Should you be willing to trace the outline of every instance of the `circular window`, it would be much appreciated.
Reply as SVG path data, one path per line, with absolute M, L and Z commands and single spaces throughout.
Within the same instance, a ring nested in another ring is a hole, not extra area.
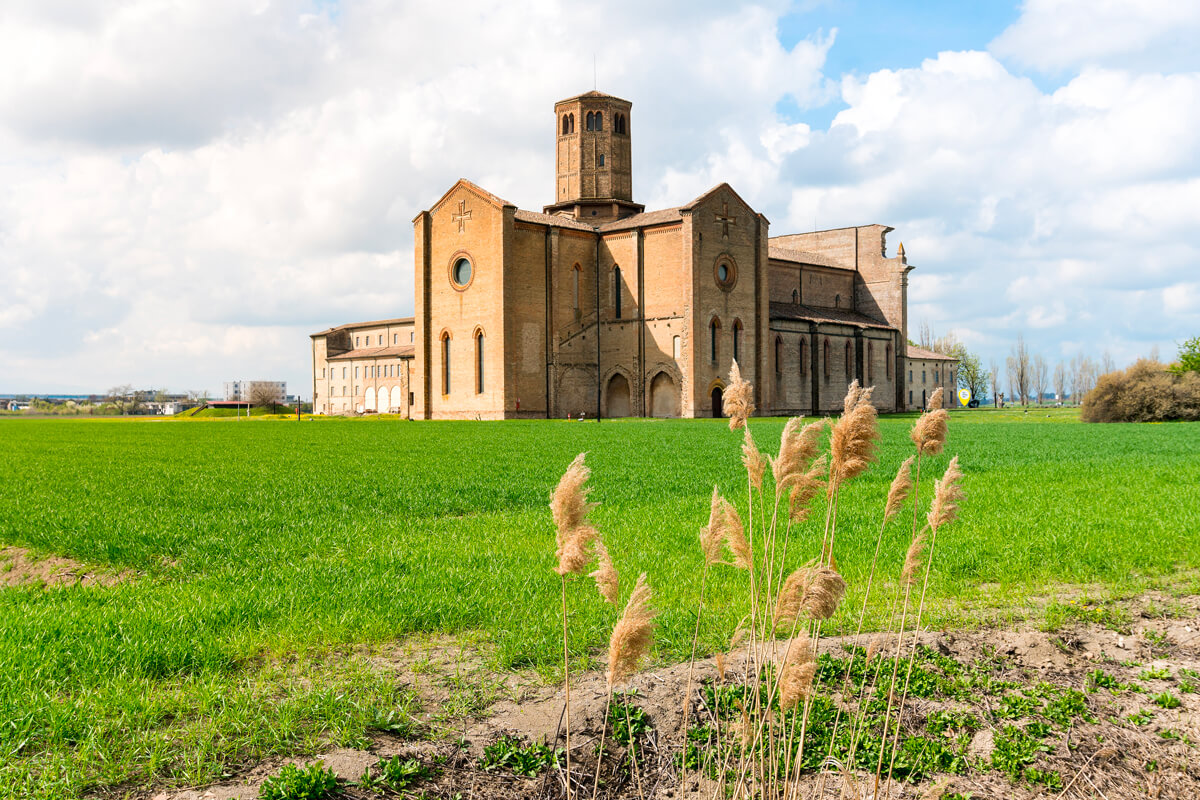
M 716 260 L 714 267 L 714 277 L 718 286 L 724 290 L 731 290 L 737 281 L 737 268 L 735 263 L 731 257 L 727 255 L 723 255 Z
M 473 279 L 474 267 L 469 255 L 461 251 L 453 256 L 450 261 L 449 272 L 450 281 L 455 289 L 464 290 L 469 286 Z

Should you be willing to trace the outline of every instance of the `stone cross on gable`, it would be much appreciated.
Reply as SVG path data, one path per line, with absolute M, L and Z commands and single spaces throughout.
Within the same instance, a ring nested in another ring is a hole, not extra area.
M 458 201 L 458 211 L 452 214 L 452 221 L 458 222 L 458 232 L 462 234 L 465 230 L 465 225 L 466 221 L 470 220 L 472 216 L 472 212 L 466 208 L 466 199 Z
M 727 200 L 723 200 L 723 208 L 721 213 L 715 215 L 715 221 L 721 225 L 723 238 L 728 238 L 729 234 L 729 227 L 731 224 L 736 226 L 737 217 L 728 215 L 728 204 Z

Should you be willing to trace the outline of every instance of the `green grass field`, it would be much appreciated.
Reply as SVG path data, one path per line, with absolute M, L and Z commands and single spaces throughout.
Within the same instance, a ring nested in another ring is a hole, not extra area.
M 597 508 L 594 517 L 626 582 L 647 571 L 662 612 L 655 656 L 662 663 L 687 658 L 702 561 L 696 542 L 714 482 L 745 511 L 745 477 L 738 458 L 740 437 L 720 421 L 474 422 L 415 423 L 392 420 L 0 420 L 0 542 L 138 574 L 112 587 L 0 588 L 0 797 L 67 797 L 154 781 L 199 784 L 263 755 L 362 742 L 368 728 L 411 699 L 356 655 L 420 632 L 467 634 L 488 645 L 497 669 L 532 666 L 552 677 L 562 652 L 549 493 L 574 454 L 587 450 Z M 1161 584 L 1195 591 L 1200 551 L 1200 425 L 1078 425 L 1074 410 L 955 412 L 946 454 L 925 464 L 924 492 L 955 453 L 966 472 L 961 520 L 940 534 L 932 584 L 934 627 L 1037 613 L 1042 598 L 1081 586 L 1098 596 L 1120 595 Z M 836 556 L 851 589 L 833 628 L 849 626 L 869 566 L 882 502 L 895 467 L 912 451 L 907 435 L 913 416 L 883 418 L 879 465 L 844 490 Z M 616 613 L 600 601 L 589 581 L 572 583 L 572 649 L 583 663 L 604 647 Z M 745 574 L 722 568 L 711 575 L 704 647 L 719 648 L 736 623 Z M 886 533 L 883 560 L 893 582 L 909 538 L 907 526 L 894 525 Z M 817 554 L 820 527 L 812 524 L 793 533 L 789 568 Z M 754 420 L 751 426 L 763 450 L 774 450 L 784 420 Z

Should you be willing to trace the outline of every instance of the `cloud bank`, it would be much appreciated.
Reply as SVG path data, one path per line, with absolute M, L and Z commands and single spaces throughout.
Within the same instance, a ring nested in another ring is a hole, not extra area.
M 179 4 L 150 0 L 112 4 L 38 0 L 5 4 L 0 23 L 0 391 L 98 392 L 116 383 L 217 390 L 224 379 L 275 378 L 305 392 L 309 384 L 308 333 L 348 321 L 412 313 L 412 217 L 459 177 L 468 177 L 522 207 L 538 209 L 553 196 L 553 101 L 592 88 L 594 54 L 599 88 L 633 100 L 635 196 L 652 208 L 678 204 L 725 179 L 767 215 L 776 233 L 877 222 L 893 225 L 913 264 L 910 317 L 957 333 L 986 357 L 1002 358 L 1018 330 L 1047 358 L 1110 349 L 1119 362 L 1200 332 L 1198 246 L 1192 239 L 1200 214 L 1200 72 L 1183 40 L 1194 40 L 1200 16 L 1170 4 L 1028 2 L 1016 22 L 983 51 L 933 53 L 918 67 L 854 75 L 827 75 L 824 63 L 838 32 L 818 30 L 788 49 L 775 34 L 789 4 L 612 4 L 590 9 L 555 3 L 479 3 L 453 16 L 421 3 L 356 2 L 319 6 L 297 0 Z M 811 127 L 803 113 L 833 103 L 845 106 L 827 126 Z M 799 120 L 776 109 L 799 108 Z

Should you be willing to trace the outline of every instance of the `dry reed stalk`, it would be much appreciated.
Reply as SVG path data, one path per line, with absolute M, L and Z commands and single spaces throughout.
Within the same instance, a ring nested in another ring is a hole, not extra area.
M 940 387 L 934 391 L 929 403 L 929 409 L 918 418 L 911 431 L 910 436 L 920 455 L 933 456 L 940 454 L 946 441 L 948 429 L 948 413 L 942 406 L 942 388 Z
M 935 495 L 927 518 L 931 532 L 928 555 L 925 560 L 924 573 L 920 598 L 917 608 L 914 631 L 919 631 L 923 614 L 932 563 L 933 549 L 935 545 L 939 528 L 954 521 L 957 517 L 958 503 L 963 498 L 963 492 L 959 484 L 963 476 L 958 466 L 958 459 L 956 455 L 951 460 L 942 478 L 935 482 Z M 910 652 L 905 680 L 898 708 L 897 726 L 893 740 L 893 752 L 887 779 L 890 782 L 894 767 L 899 731 L 900 718 L 907 698 L 915 656 L 917 641 L 915 634 Z
M 891 520 L 900 510 L 913 489 L 913 483 L 911 472 L 914 457 L 910 456 L 903 462 L 890 486 L 885 507 L 884 524 Z
M 723 411 L 730 419 L 730 430 L 736 430 L 744 427 L 747 418 L 753 415 L 755 408 L 753 397 L 752 385 L 743 379 L 736 360 L 732 364 L 729 379 L 729 384 L 724 391 L 722 405 Z
M 748 570 L 753 574 L 753 559 L 752 550 L 740 518 L 732 505 L 725 499 L 721 498 L 723 524 L 722 525 L 725 542 L 733 557 L 733 565 L 738 568 Z
M 562 545 L 562 538 L 570 531 L 585 521 L 587 515 L 596 504 L 587 502 L 587 496 L 591 489 L 584 486 L 590 476 L 590 470 L 584 463 L 586 453 L 580 453 L 574 459 L 562 477 L 553 493 L 550 506 L 554 522 L 558 532 L 560 549 Z
M 762 480 L 767 464 L 767 460 L 759 450 L 755 443 L 748 426 L 743 426 L 744 434 L 742 448 L 742 458 L 751 486 L 756 489 L 762 491 Z
M 796 416 L 787 422 L 781 434 L 781 441 L 778 455 L 771 460 L 772 473 L 775 481 L 777 491 L 783 491 L 795 477 L 803 475 L 817 457 L 820 447 L 821 435 L 826 426 L 826 420 L 821 420 L 801 426 L 802 418 Z
M 595 543 L 595 549 L 598 561 L 597 569 L 589 574 L 595 581 L 600 595 L 609 603 L 615 607 L 619 598 L 619 575 L 611 559 L 609 552 L 601 539 L 597 536 Z
M 808 637 L 794 637 L 790 642 L 780 670 L 779 685 L 779 695 L 780 707 L 785 710 L 794 710 L 800 701 L 810 696 L 817 665 L 812 655 Z
M 865 471 L 875 459 L 875 453 L 879 436 L 876 411 L 870 400 L 873 388 L 860 389 L 856 381 L 851 384 L 844 403 L 845 412 L 834 426 L 831 435 L 832 477 L 830 484 L 831 490 Z
M 566 575 L 581 574 L 590 560 L 589 547 L 597 541 L 598 534 L 587 520 L 587 515 L 595 505 L 586 501 L 589 490 L 585 485 L 590 476 L 590 469 L 584 464 L 585 454 L 581 452 L 572 462 L 560 480 L 552 495 L 550 506 L 556 529 L 556 554 L 558 564 L 555 570 L 561 577 L 564 665 L 566 784 L 567 800 L 571 798 L 570 686 L 569 673 L 568 624 L 566 593 Z
M 823 620 L 831 617 L 844 596 L 846 588 L 845 580 L 829 566 L 816 566 L 797 569 L 788 576 L 781 588 L 775 612 L 775 623 L 794 623 L 802 612 L 806 612 L 812 620 Z
M 901 575 L 902 582 L 909 587 L 915 584 L 917 576 L 922 572 L 923 561 L 927 543 L 927 539 L 924 528 L 917 536 L 913 538 L 906 553 Z
M 725 516 L 718 487 L 714 486 L 710 507 L 710 516 L 708 525 L 702 528 L 699 534 L 700 543 L 706 567 L 720 562 L 721 550 L 725 540 L 724 526 L 725 522 Z
M 812 465 L 808 471 L 794 476 L 789 480 L 789 516 L 792 523 L 800 523 L 806 520 L 811 514 L 811 501 L 817 497 L 825 487 L 825 477 L 827 473 L 827 460 L 825 455 L 821 455 Z
M 608 659 L 607 683 L 610 690 L 627 683 L 648 651 L 653 640 L 654 619 L 658 613 L 649 605 L 653 595 L 645 574 L 641 573 L 626 605 L 623 615 L 614 628 L 610 640 Z

